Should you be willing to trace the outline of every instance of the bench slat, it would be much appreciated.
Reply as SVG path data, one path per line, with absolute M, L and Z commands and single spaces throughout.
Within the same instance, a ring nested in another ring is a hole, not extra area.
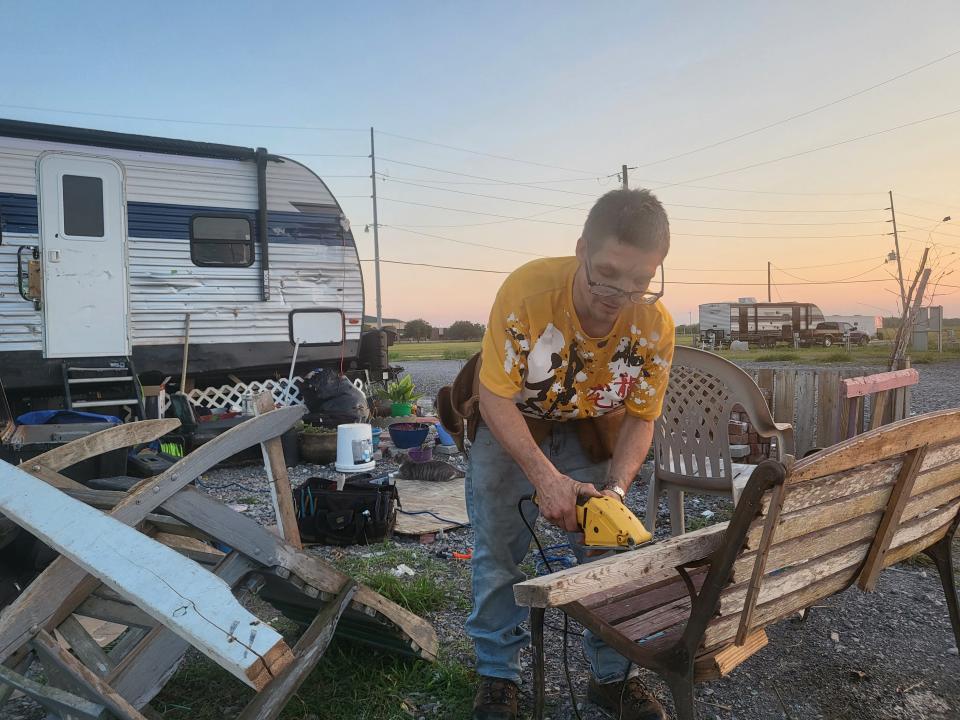
M 627 619 L 637 617 L 688 596 L 688 590 L 680 575 L 675 573 L 671 579 L 658 583 L 633 594 L 602 605 L 591 606 L 584 602 L 580 603 L 606 622 L 614 625 Z M 703 568 L 695 574 L 691 573 L 691 579 L 695 587 L 699 592 L 707 573 Z
M 848 572 L 841 572 L 802 589 L 791 595 L 757 607 L 753 620 L 754 628 L 764 627 L 796 612 L 798 608 L 808 607 L 824 598 L 837 593 L 848 587 L 851 582 Z M 738 615 L 720 617 L 712 621 L 706 630 L 702 647 L 706 651 L 731 641 L 735 636 L 739 622 Z
M 817 531 L 822 531 L 856 517 L 884 510 L 888 502 L 892 486 L 881 486 L 876 489 L 831 502 L 806 508 L 783 515 L 774 540 L 779 543 Z M 960 480 L 960 464 L 952 464 L 931 471 L 918 477 L 914 489 L 914 493 L 903 513 L 904 520 L 915 517 L 924 511 L 949 501 L 958 490 L 957 485 Z M 747 536 L 747 549 L 755 549 L 759 543 L 763 527 L 761 518 L 754 522 Z

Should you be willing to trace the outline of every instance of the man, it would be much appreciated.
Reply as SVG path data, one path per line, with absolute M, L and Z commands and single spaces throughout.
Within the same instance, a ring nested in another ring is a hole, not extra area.
M 617 190 L 604 195 L 591 209 L 576 247 L 576 256 L 537 260 L 518 269 L 506 279 L 496 298 L 483 342 L 478 406 L 483 420 L 471 447 L 466 486 L 468 511 L 475 533 L 473 560 L 473 610 L 465 627 L 475 643 L 480 687 L 474 705 L 474 720 L 515 720 L 521 648 L 529 642 L 529 634 L 519 629 L 528 613 L 515 605 L 512 587 L 525 578 L 518 566 L 528 552 L 531 536 L 520 515 L 519 504 L 532 527 L 538 513 L 575 537 L 577 497 L 605 494 L 623 500 L 648 452 L 673 358 L 674 325 L 659 299 L 663 292 L 663 260 L 669 248 L 669 224 L 661 203 L 649 191 Z M 582 643 L 592 671 L 587 698 L 625 720 L 659 720 L 666 717 L 661 705 L 643 686 L 629 662 L 588 632 Z M 624 415 L 616 438 L 608 443 L 610 462 L 595 462 L 579 439 L 585 426 L 602 424 L 597 418 L 618 412 Z M 579 561 L 589 560 L 580 546 L 573 545 Z M 535 493 L 537 505 L 520 500 Z

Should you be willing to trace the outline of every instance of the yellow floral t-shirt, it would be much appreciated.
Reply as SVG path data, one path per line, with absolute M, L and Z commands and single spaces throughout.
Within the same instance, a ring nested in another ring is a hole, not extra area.
M 488 390 L 501 397 L 513 399 L 522 413 L 531 417 L 566 420 L 598 416 L 625 405 L 629 414 L 651 421 L 659 416 L 674 351 L 674 327 L 672 319 L 660 302 L 652 305 L 626 304 L 611 332 L 604 338 L 591 338 L 582 329 L 573 307 L 572 282 L 579 263 L 575 256 L 532 261 L 510 274 L 497 294 L 483 341 L 480 381 Z

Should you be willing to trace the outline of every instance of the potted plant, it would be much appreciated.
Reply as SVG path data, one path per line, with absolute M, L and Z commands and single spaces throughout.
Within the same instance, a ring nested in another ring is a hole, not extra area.
M 408 374 L 402 378 L 387 385 L 386 390 L 382 392 L 382 396 L 391 401 L 391 417 L 402 417 L 411 415 L 413 410 L 413 405 L 422 395 L 422 393 L 417 393 L 412 379 Z
M 310 463 L 324 465 L 332 462 L 336 459 L 337 449 L 337 430 L 313 425 L 309 423 L 303 423 L 298 432 L 299 450 L 301 458 Z

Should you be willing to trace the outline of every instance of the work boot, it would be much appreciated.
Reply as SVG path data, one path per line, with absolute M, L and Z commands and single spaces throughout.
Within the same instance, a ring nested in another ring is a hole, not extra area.
M 669 720 L 662 705 L 645 687 L 638 677 L 632 677 L 624 682 L 617 681 L 602 684 L 591 678 L 588 685 L 587 696 L 588 700 L 603 708 L 620 720 Z
M 474 701 L 473 710 L 473 720 L 516 720 L 518 711 L 518 687 L 516 683 L 506 679 L 491 677 L 481 677 L 480 685 Z

